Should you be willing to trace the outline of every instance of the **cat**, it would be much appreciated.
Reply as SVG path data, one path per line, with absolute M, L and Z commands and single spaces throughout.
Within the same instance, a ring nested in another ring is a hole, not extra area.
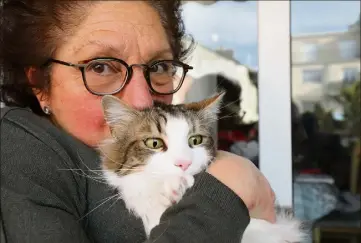
M 192 187 L 194 180 L 194 175 L 206 169 L 209 164 L 215 157 L 216 153 L 215 142 L 212 137 L 212 124 L 216 121 L 224 91 L 201 101 L 187 104 L 171 105 L 155 101 L 152 107 L 140 110 L 136 110 L 114 96 L 107 95 L 102 98 L 102 105 L 105 119 L 110 128 L 111 137 L 101 142 L 98 147 L 101 156 L 103 176 L 108 184 L 118 190 L 120 196 L 124 201 L 129 211 L 142 220 L 145 232 L 148 237 L 153 227 L 159 224 L 161 216 L 166 209 L 179 201 L 188 188 Z M 242 237 L 241 243 L 292 243 L 301 242 L 303 236 L 298 221 L 280 214 L 278 220 L 274 225 L 266 221 L 252 218 Z

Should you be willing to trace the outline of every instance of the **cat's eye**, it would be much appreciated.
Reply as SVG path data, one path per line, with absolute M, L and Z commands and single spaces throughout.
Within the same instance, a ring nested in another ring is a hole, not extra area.
M 144 143 L 148 148 L 155 150 L 160 150 L 164 148 L 164 143 L 162 139 L 158 138 L 149 138 L 145 140 Z
M 195 136 L 191 136 L 188 140 L 188 143 L 190 147 L 192 147 L 202 144 L 203 140 L 203 136 L 199 135 L 193 135 Z

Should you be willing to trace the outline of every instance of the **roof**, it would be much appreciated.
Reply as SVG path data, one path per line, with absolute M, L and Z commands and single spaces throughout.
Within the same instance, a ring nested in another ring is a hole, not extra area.
M 332 36 L 340 36 L 351 33 L 360 32 L 360 30 L 358 29 L 349 29 L 349 30 L 334 32 L 323 32 L 311 33 L 293 34 L 292 37 L 293 39 L 300 38 L 313 38 L 317 37 Z
M 220 60 L 221 59 L 232 61 L 237 65 L 239 65 L 243 66 L 253 73 L 256 73 L 257 71 L 247 65 L 241 63 L 236 59 L 233 56 L 231 57 L 221 53 L 220 51 L 224 50 L 225 51 L 229 49 L 225 49 L 215 50 L 210 48 L 196 41 L 195 40 L 195 45 L 194 49 L 197 49 L 195 48 L 200 47 L 205 50 L 214 54 L 215 55 L 219 56 Z M 187 42 L 191 42 L 190 37 L 186 37 L 183 39 Z M 192 52 L 188 55 L 192 56 Z

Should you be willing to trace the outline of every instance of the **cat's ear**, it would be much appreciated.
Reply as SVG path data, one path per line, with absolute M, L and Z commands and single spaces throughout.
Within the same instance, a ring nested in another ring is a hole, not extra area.
M 187 104 L 185 104 L 185 107 L 189 109 L 198 111 L 209 115 L 212 117 L 216 117 L 219 112 L 221 103 L 222 103 L 222 100 L 225 94 L 225 91 L 222 91 L 211 97 L 200 101 Z
M 219 113 L 223 98 L 225 94 L 225 91 L 221 91 L 223 92 L 220 92 L 214 96 L 205 100 L 205 106 L 203 110 L 215 116 Z
M 111 95 L 105 95 L 104 97 L 103 95 L 101 102 L 104 115 L 104 117 L 109 126 L 111 126 L 122 123 L 131 121 L 133 119 L 137 116 L 137 110 L 136 110 L 128 105 L 124 102 L 116 97 Z

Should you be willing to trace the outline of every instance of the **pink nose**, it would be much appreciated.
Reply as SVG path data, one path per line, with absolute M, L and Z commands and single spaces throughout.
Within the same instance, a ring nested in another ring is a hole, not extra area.
M 185 160 L 179 160 L 174 164 L 179 167 L 184 171 L 188 169 L 191 164 L 191 161 Z

